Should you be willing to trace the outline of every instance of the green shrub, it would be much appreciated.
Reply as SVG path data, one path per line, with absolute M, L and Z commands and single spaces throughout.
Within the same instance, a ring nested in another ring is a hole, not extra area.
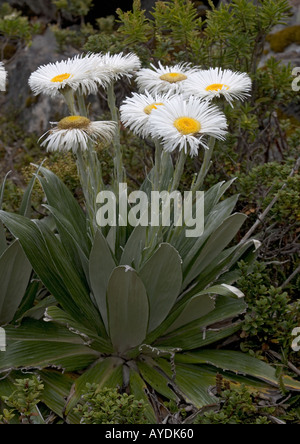
M 145 412 L 146 406 L 143 400 L 138 401 L 131 395 L 123 394 L 119 393 L 117 389 L 109 389 L 107 388 L 101 389 L 95 384 L 87 384 L 86 391 L 82 397 L 82 404 L 79 404 L 75 410 L 81 417 L 81 424 L 143 424 L 147 423 Z
M 275 409 L 268 407 L 261 407 L 258 403 L 257 393 L 250 392 L 246 387 L 242 386 L 231 390 L 225 390 L 221 392 L 220 401 L 220 407 L 218 411 L 213 410 L 205 413 L 197 418 L 195 422 L 197 424 L 271 424 L 271 421 L 267 418 L 274 413 Z

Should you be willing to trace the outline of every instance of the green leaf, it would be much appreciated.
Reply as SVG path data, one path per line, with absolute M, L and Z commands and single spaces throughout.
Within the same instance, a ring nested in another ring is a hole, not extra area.
M 127 265 L 131 266 L 137 270 L 139 269 L 139 265 L 141 260 L 141 256 L 144 249 L 145 248 L 147 228 L 139 225 L 135 227 L 124 248 L 124 250 L 120 261 L 120 265 Z
M 101 352 L 101 353 L 108 354 L 112 353 L 113 351 L 111 343 L 107 337 L 107 339 L 100 336 L 91 328 L 88 328 L 81 323 L 75 320 L 67 313 L 59 308 L 60 307 L 52 306 L 47 309 L 45 315 L 45 320 L 52 322 L 62 325 L 75 332 L 85 339 L 85 342 L 90 343 L 92 348 Z
M 115 269 L 111 276 L 108 284 L 107 297 L 108 314 L 110 335 L 115 350 L 120 353 L 124 353 L 130 349 L 142 344 L 146 336 L 148 324 L 149 312 L 149 304 L 147 294 L 143 283 L 137 274 L 136 271 L 129 267 L 122 266 Z
M 212 387 L 216 385 L 216 372 L 208 369 L 190 365 L 184 365 L 180 363 L 176 364 L 175 369 L 172 369 L 171 364 L 164 359 L 159 359 L 158 362 L 159 366 L 168 376 L 173 382 L 174 389 L 183 397 L 188 404 L 191 404 L 200 409 L 205 406 L 217 403 L 217 399 L 212 395 L 209 394 Z
M 47 199 L 49 205 L 57 210 L 72 226 L 73 230 L 72 232 L 76 237 L 77 242 L 86 256 L 88 257 L 90 252 L 91 244 L 88 234 L 86 216 L 75 198 L 63 182 L 53 173 L 49 170 L 40 166 L 39 170 L 42 175 L 38 176 L 40 182 L 46 195 Z
M 186 288 L 188 284 L 192 282 L 205 268 L 209 266 L 211 262 L 221 254 L 221 253 L 233 239 L 236 235 L 243 224 L 247 218 L 245 214 L 236 213 L 226 219 L 221 225 L 210 237 L 204 246 L 201 251 L 190 270 L 187 274 L 182 288 Z
M 182 283 L 182 261 L 177 251 L 169 244 L 161 244 L 159 248 L 151 257 L 143 267 L 139 274 L 145 286 L 149 300 L 150 312 L 148 332 L 150 332 L 160 325 L 167 316 L 172 308 L 179 294 Z
M 31 213 L 30 209 L 31 205 L 31 197 L 34 186 L 41 167 L 44 162 L 43 161 L 41 165 L 30 181 L 27 187 L 23 196 L 19 212 L 20 215 L 30 218 Z
M 157 392 L 168 399 L 178 402 L 179 400 L 178 396 L 171 390 L 170 385 L 170 380 L 166 377 L 163 374 L 160 370 L 157 364 L 153 359 L 145 358 L 145 362 L 138 362 L 138 368 L 142 377 L 147 383 L 149 385 Z
M 186 353 L 181 355 L 177 355 L 176 361 L 193 364 L 208 364 L 224 370 L 225 371 L 230 371 L 236 374 L 248 375 L 268 383 L 274 386 L 278 386 L 279 382 L 276 376 L 276 370 L 271 366 L 262 361 L 241 352 L 222 350 L 202 350 L 204 351 Z M 289 377 L 284 377 L 283 382 L 286 388 L 291 390 L 300 391 L 300 382 L 296 381 Z
M 7 246 L 5 230 L 3 226 L 2 222 L 0 222 L 0 256 L 2 255 L 7 248 Z
M 1 185 L 0 186 L 0 209 L 2 209 L 4 195 L 5 187 L 7 180 L 7 179 L 11 172 L 8 172 L 5 176 L 5 177 Z
M 93 246 L 91 252 L 89 262 L 89 272 L 91 287 L 94 299 L 96 302 L 102 317 L 107 332 L 109 331 L 108 322 L 106 295 L 109 279 L 116 266 L 113 256 L 106 240 L 99 229 L 96 233 Z
M 75 376 L 68 374 L 63 374 L 60 372 L 53 370 L 43 370 L 38 373 L 41 379 L 44 386 L 44 389 L 41 395 L 41 400 L 49 409 L 60 417 L 60 418 L 65 419 L 65 405 L 75 379 Z M 73 424 L 79 424 L 80 419 L 74 412 L 70 412 L 67 419 L 67 422 Z
M 6 353 L 1 353 L 0 358 L 0 371 L 3 372 L 13 369 L 44 368 L 53 366 L 68 371 L 77 371 L 85 369 L 99 358 L 99 353 L 86 346 L 71 343 L 59 342 L 31 341 L 25 341 L 21 340 L 8 345 Z
M 218 296 L 216 299 L 216 308 L 205 316 L 165 335 L 166 328 L 168 328 L 172 323 L 166 323 L 166 326 L 161 325 L 161 330 L 156 333 L 158 339 L 154 346 L 163 347 L 178 347 L 184 349 L 196 349 L 213 343 L 235 332 L 240 328 L 240 324 L 232 324 L 231 320 L 236 317 L 245 312 L 247 307 L 243 299 L 233 299 L 228 297 Z M 222 327 L 214 328 L 214 325 L 221 323 Z M 174 313 L 173 322 L 176 317 L 176 310 Z M 226 320 L 225 326 L 223 325 Z
M 215 309 L 215 303 L 214 299 L 210 296 L 206 294 L 199 294 L 190 299 L 176 320 L 167 331 L 166 333 L 173 331 L 202 317 L 206 315 Z
M 25 294 L 30 278 L 32 272 L 32 268 L 18 241 L 14 241 L 5 251 L 0 258 L 0 325 L 3 325 L 9 322 L 13 319 L 18 308 Z
M 148 391 L 148 388 L 146 384 L 140 376 L 134 369 L 130 369 L 130 389 L 131 393 L 135 398 L 137 400 L 143 400 L 146 405 L 146 410 L 145 415 L 150 424 L 156 424 L 157 420 L 152 406 L 147 395 Z
M 88 285 L 89 285 L 89 262 L 88 257 L 78 242 L 78 238 L 74 229 L 73 225 L 57 210 L 53 207 L 46 205 L 43 206 L 48 209 L 51 214 L 59 232 L 59 237 L 62 244 L 66 252 L 68 252 L 69 259 L 72 263 L 74 270 L 75 268 L 77 273 L 80 277 L 81 281 Z
M 71 263 L 68 255 L 56 236 L 46 225 L 31 221 L 25 217 L 0 211 L 0 218 L 16 238 L 18 238 L 33 268 L 46 287 L 67 312 L 71 314 L 73 318 L 85 324 L 90 325 L 91 321 L 95 327 L 102 329 L 102 323 L 99 314 L 91 301 L 89 289 L 84 282 L 82 282 L 76 270 Z
M 207 240 L 220 226 L 225 220 L 225 219 L 229 217 L 237 203 L 237 196 L 233 196 L 214 206 L 206 217 L 205 220 L 205 225 L 203 234 L 197 239 L 189 238 L 191 239 L 183 239 L 184 248 L 177 248 L 184 260 L 184 273 L 186 270 L 195 259 L 201 250 Z M 206 206 L 206 197 L 204 197 L 205 203 Z

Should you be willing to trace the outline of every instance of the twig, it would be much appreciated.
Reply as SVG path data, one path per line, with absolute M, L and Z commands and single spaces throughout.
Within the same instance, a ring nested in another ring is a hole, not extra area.
M 293 279 L 300 271 L 300 264 L 294 271 L 283 284 L 281 287 L 282 287 L 283 290 Z

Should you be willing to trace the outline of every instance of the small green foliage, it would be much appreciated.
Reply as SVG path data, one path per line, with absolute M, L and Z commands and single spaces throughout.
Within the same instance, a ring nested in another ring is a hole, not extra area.
M 87 391 L 82 395 L 83 403 L 78 405 L 74 412 L 78 413 L 81 417 L 81 424 L 143 424 L 147 423 L 145 412 L 146 406 L 143 400 L 137 401 L 132 395 L 120 394 L 117 389 L 111 389 L 107 388 L 101 389 L 95 384 L 86 384 Z
M 10 44 L 25 45 L 29 45 L 31 42 L 34 35 L 38 34 L 41 30 L 41 24 L 38 22 L 33 23 L 29 21 L 29 19 L 21 14 L 21 12 L 16 10 L 12 8 L 5 2 L 0 9 L 0 41 L 1 59 L 3 59 L 6 47 Z
M 249 267 L 244 263 L 240 263 L 240 267 L 242 275 L 238 282 L 239 287 L 245 294 L 245 299 L 248 305 L 248 309 L 243 326 L 242 338 L 245 340 L 241 345 L 243 351 L 249 351 L 252 355 L 255 350 L 259 350 L 266 351 L 270 348 L 284 350 L 288 353 L 292 352 L 291 347 L 292 338 L 291 333 L 293 329 L 299 325 L 300 317 L 300 304 L 298 300 L 293 304 L 287 292 L 273 286 L 267 269 L 265 265 L 259 262 L 255 262 L 252 273 L 248 274 Z
M 94 29 L 90 24 L 83 24 L 80 28 L 80 30 L 75 30 L 68 28 L 63 29 L 57 25 L 52 25 L 51 29 L 55 36 L 57 42 L 58 48 L 60 52 L 64 52 L 69 45 L 75 48 L 82 48 L 85 44 L 89 37 L 94 35 L 96 31 Z
M 57 7 L 58 11 L 66 12 L 70 14 L 74 18 L 80 17 L 82 18 L 86 16 L 89 12 L 91 9 L 93 5 L 93 0 L 52 0 L 52 3 Z
M 257 394 L 255 392 L 251 392 L 244 386 L 243 386 L 229 390 L 222 391 L 220 399 L 220 407 L 218 411 L 213 411 L 207 412 L 197 418 L 194 424 L 271 424 L 271 422 L 268 418 L 268 415 L 274 414 L 274 408 L 266 407 L 260 407 L 258 404 Z
M 133 7 L 132 11 L 124 12 L 119 8 L 117 11 L 119 17 L 122 24 L 119 29 L 120 33 L 125 37 L 125 44 L 139 43 L 143 43 L 147 42 L 152 31 L 152 28 L 148 19 L 146 18 L 144 10 L 141 10 L 141 0 L 133 0 Z
M 8 424 L 15 416 L 19 416 L 19 421 L 23 424 L 29 424 L 34 423 L 34 419 L 37 415 L 36 406 L 40 401 L 40 397 L 43 391 L 44 386 L 37 377 L 34 376 L 26 379 L 17 379 L 14 384 L 16 390 L 9 396 L 2 396 L 2 400 L 10 410 L 4 408 L 3 415 L 0 415 L 0 423 Z

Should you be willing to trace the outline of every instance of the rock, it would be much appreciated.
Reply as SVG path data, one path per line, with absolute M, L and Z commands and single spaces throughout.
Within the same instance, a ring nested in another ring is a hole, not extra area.
M 44 34 L 34 37 L 31 47 L 18 51 L 12 61 L 5 66 L 8 73 L 8 78 L 7 93 L 0 96 L 0 105 L 2 114 L 13 112 L 17 114 L 18 120 L 27 132 L 34 132 L 41 133 L 49 129 L 49 122 L 58 118 L 56 116 L 65 112 L 63 100 L 52 99 L 45 96 L 34 97 L 29 87 L 28 82 L 31 73 L 41 65 L 61 60 L 62 56 L 57 53 L 57 46 L 55 38 L 51 30 L 49 28 Z

